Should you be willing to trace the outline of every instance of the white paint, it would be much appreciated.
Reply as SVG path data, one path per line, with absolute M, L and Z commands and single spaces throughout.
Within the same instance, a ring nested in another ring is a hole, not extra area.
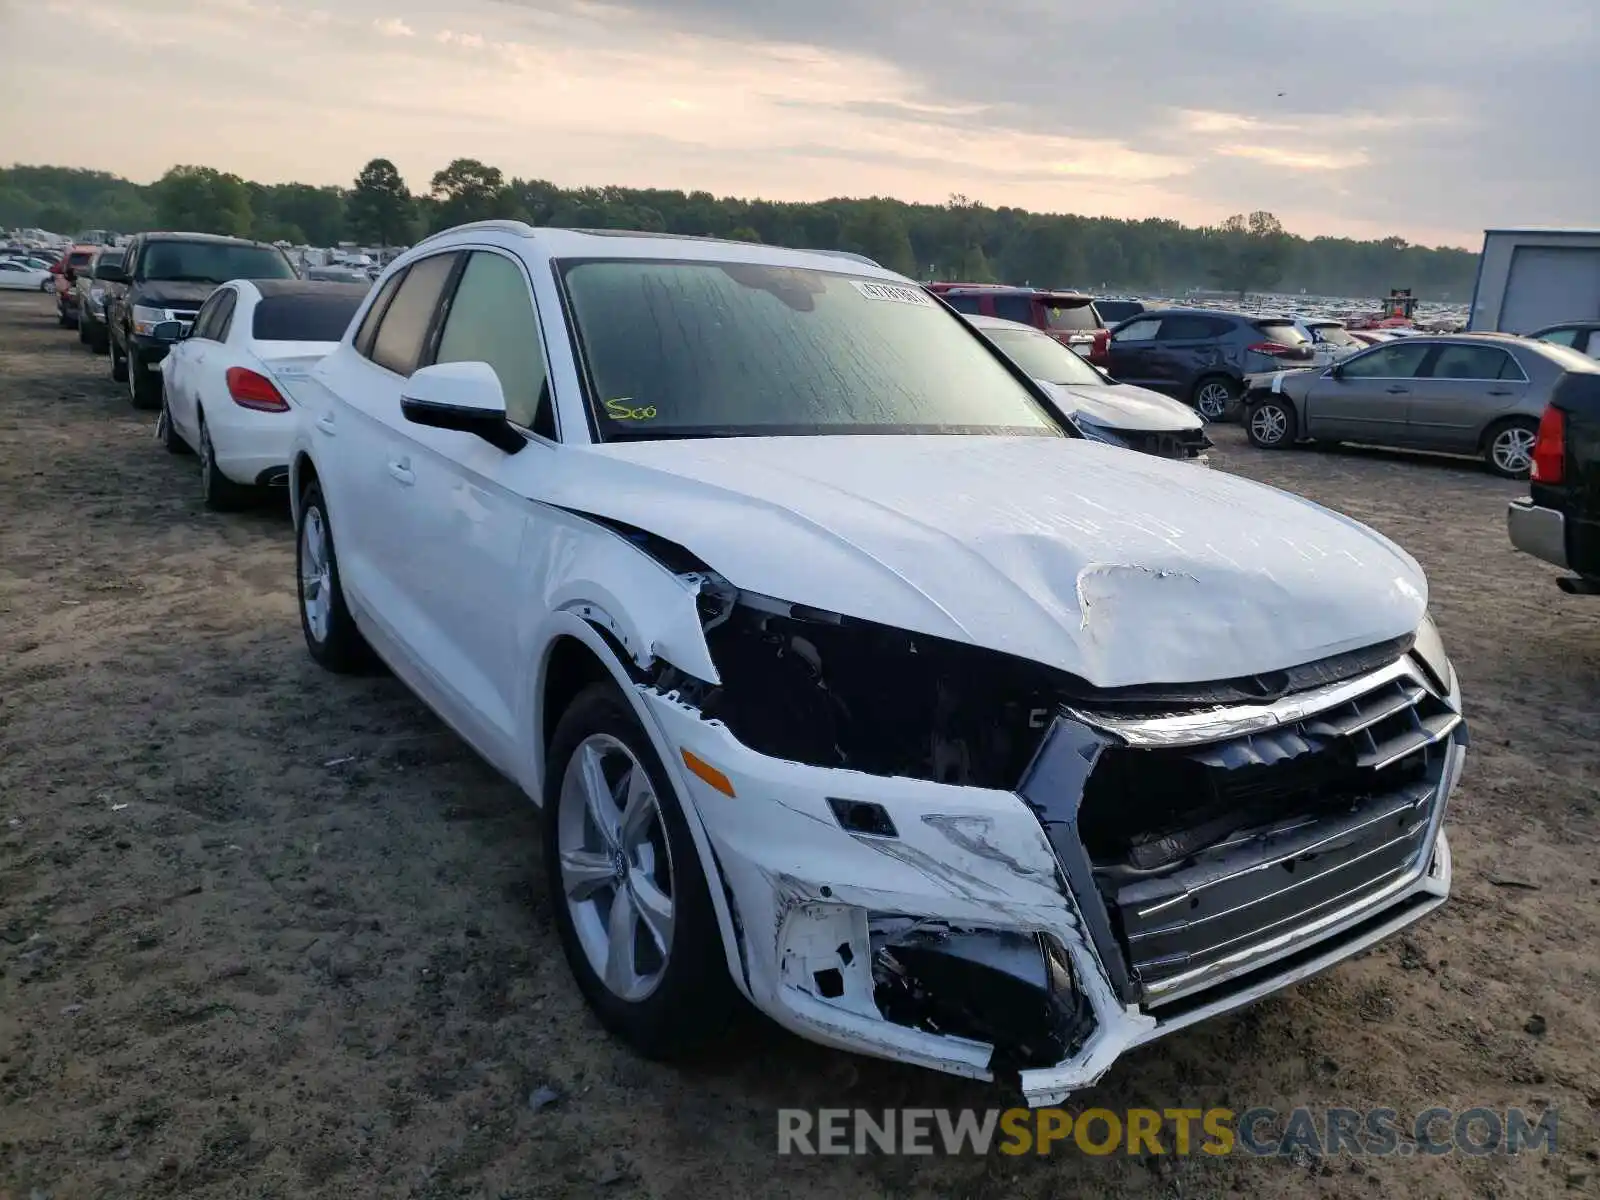
M 1186 431 L 1200 428 L 1205 424 L 1196 411 L 1185 404 L 1144 388 L 1122 384 L 1108 384 L 1101 387 L 1060 385 L 1041 380 L 1037 381 L 1068 413 L 1081 413 L 1089 419 L 1113 429 L 1136 431 Z

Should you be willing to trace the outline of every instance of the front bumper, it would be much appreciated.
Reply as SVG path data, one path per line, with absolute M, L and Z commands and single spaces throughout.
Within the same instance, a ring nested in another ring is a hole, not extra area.
M 1560 511 L 1535 505 L 1530 498 L 1521 498 L 1510 502 L 1507 511 L 1507 526 L 1510 539 L 1516 549 L 1558 567 L 1565 568 L 1569 566 L 1566 545 L 1565 515 Z
M 1420 808 L 1405 862 L 1364 888 L 1340 894 L 1330 881 L 1299 920 L 1286 918 L 1204 959 L 1202 966 L 1141 989 L 1125 937 L 1100 890 L 1075 829 L 1076 806 L 1093 763 L 1065 730 L 1085 728 L 1060 720 L 1017 792 L 873 776 L 770 759 L 743 747 L 720 722 L 708 722 L 676 696 L 640 689 L 664 746 L 689 752 L 724 772 L 735 794 L 731 797 L 669 763 L 702 822 L 736 927 L 738 980 L 755 1005 L 794 1033 L 832 1046 L 984 1080 L 1013 1065 L 998 1042 L 888 1019 L 881 966 L 885 935 L 896 923 L 983 937 L 1014 958 L 1028 941 L 1065 954 L 1082 1021 L 1065 1035 L 1060 1059 L 1022 1064 L 1018 1072 L 1024 1096 L 1031 1105 L 1053 1104 L 1098 1080 L 1124 1051 L 1205 1018 L 1251 1003 L 1385 939 L 1445 902 L 1451 884 L 1451 859 L 1442 816 L 1465 757 L 1465 726 L 1451 725 L 1434 761 L 1431 806 Z M 848 831 L 831 799 L 876 807 L 878 832 Z M 987 1013 L 991 1026 L 1009 1015 Z

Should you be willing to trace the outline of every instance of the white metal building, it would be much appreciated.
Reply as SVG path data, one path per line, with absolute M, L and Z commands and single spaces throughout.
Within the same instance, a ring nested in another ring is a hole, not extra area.
M 1467 330 L 1527 333 L 1559 322 L 1600 318 L 1600 230 L 1520 229 L 1486 229 Z

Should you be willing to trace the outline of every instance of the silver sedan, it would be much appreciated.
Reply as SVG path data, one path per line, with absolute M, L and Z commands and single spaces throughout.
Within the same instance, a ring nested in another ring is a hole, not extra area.
M 1600 363 L 1563 346 L 1496 334 L 1417 336 L 1383 343 L 1322 370 L 1291 371 L 1251 378 L 1245 401 L 1245 426 L 1251 443 L 1271 450 L 1307 441 L 1344 442 L 1478 456 L 1498 476 L 1527 478 L 1539 419 L 1554 387 L 1566 372 L 1600 372 Z

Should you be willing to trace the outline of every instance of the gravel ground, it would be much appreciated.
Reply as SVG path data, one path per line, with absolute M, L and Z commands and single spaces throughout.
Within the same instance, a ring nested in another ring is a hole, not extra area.
M 305 655 L 292 598 L 292 541 L 285 511 L 218 517 L 202 511 L 194 460 L 167 456 L 99 358 L 55 326 L 44 296 L 0 298 L 0 1200 L 124 1197 L 563 1196 L 1142 1196 L 1513 1197 L 1600 1194 L 1599 862 L 1600 606 L 1556 592 L 1551 571 L 1510 551 L 1502 509 L 1519 490 L 1467 464 L 1362 451 L 1256 453 L 1234 427 L 1220 430 L 1216 466 L 1302 493 L 1389 533 L 1422 561 L 1467 697 L 1475 747 L 1450 817 L 1458 878 L 1453 902 L 1410 934 L 1287 992 L 1129 1055 L 1071 1108 L 1339 1105 L 1414 1113 L 1433 1105 L 1558 1108 L 1560 1149 L 1554 1156 L 1293 1160 L 1050 1157 L 805 1159 L 775 1155 L 778 1107 L 1002 1106 L 1012 1099 L 981 1086 L 811 1047 L 753 1018 L 713 1057 L 688 1070 L 639 1062 L 606 1037 L 583 1008 L 557 948 L 531 808 L 391 678 L 333 679 Z

